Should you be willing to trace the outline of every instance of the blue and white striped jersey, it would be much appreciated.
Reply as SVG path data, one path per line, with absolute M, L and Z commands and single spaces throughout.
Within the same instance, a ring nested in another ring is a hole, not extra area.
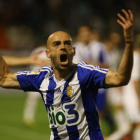
M 51 135 L 50 139 L 53 140 L 103 140 L 102 132 L 100 130 L 98 114 L 96 110 L 95 100 L 99 88 L 102 88 L 106 73 L 108 72 L 108 69 L 102 69 L 97 66 L 89 65 L 83 62 L 79 62 L 77 65 L 68 77 L 60 81 L 56 80 L 52 67 L 48 66 L 42 68 L 42 69 L 35 71 L 17 72 L 17 78 L 20 84 L 21 88 L 25 91 L 39 91 L 45 104 L 45 106 L 47 111 L 50 124 L 51 131 Z
M 78 42 L 74 43 L 74 47 L 76 47 L 76 54 L 73 59 L 73 62 L 76 63 L 80 62 L 81 61 L 85 61 L 89 60 L 96 64 L 101 63 L 108 64 L 108 60 L 107 51 L 105 45 L 103 43 L 96 41 L 91 41 L 87 46 L 83 43 L 82 42 Z

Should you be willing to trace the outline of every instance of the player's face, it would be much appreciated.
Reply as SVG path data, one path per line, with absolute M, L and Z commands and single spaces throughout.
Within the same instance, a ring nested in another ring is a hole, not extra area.
M 80 41 L 85 42 L 85 43 L 90 41 L 91 33 L 90 29 L 88 27 L 84 26 L 83 26 L 79 28 L 78 33 L 78 37 Z
M 60 32 L 57 32 L 51 35 L 48 40 L 47 44 L 48 48 L 46 52 L 48 57 L 51 58 L 52 64 L 53 67 L 59 70 L 66 70 L 72 66 L 72 63 L 73 57 L 75 54 L 75 49 L 72 45 L 72 40 L 69 34 L 68 34 L 64 32 L 58 31 Z
M 121 42 L 121 38 L 120 34 L 119 34 L 115 32 L 114 32 L 110 34 L 110 39 L 113 43 L 118 44 Z

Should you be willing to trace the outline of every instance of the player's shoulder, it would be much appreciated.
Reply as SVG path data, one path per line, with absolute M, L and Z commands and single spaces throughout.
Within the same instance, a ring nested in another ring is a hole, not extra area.
M 100 66 L 92 65 L 88 64 L 83 61 L 80 61 L 77 65 L 78 68 L 80 69 L 87 70 L 91 70 L 91 71 L 99 67 Z
M 92 65 L 88 64 L 83 61 L 82 61 L 78 63 L 77 66 L 80 72 L 82 70 L 84 72 L 86 72 L 91 73 L 88 71 L 92 71 L 90 72 L 94 71 L 95 72 L 106 73 L 110 70 L 108 69 L 103 69 L 97 65 Z
M 45 46 L 42 46 L 38 47 L 31 52 L 31 56 L 32 55 L 36 53 L 40 52 L 38 55 L 39 58 L 43 59 L 50 60 L 46 55 L 46 47 Z
M 46 47 L 44 46 L 40 46 L 38 47 L 33 50 L 32 50 L 31 54 L 33 54 L 40 51 L 45 51 L 46 49 Z
M 46 71 L 53 72 L 53 70 L 52 66 L 45 66 L 41 68 L 42 71 Z
M 81 83 L 85 85 L 85 84 L 90 83 L 91 79 L 93 79 L 95 74 L 99 71 L 98 70 L 97 67 L 99 66 L 91 65 L 90 65 L 82 61 L 78 63 L 77 66 L 77 75 L 80 82 Z
M 99 49 L 105 48 L 105 44 L 101 43 L 103 42 L 96 41 L 92 41 L 91 40 L 90 45 L 98 48 Z
M 140 54 L 136 51 L 134 51 L 134 58 L 139 59 L 140 58 Z
M 82 42 L 75 42 L 74 44 L 74 48 L 75 46 L 76 48 L 84 46 L 84 43 Z
M 103 45 L 103 43 L 95 40 L 91 40 L 93 41 L 90 41 L 90 44 Z
M 27 72 L 27 75 L 47 75 L 45 74 L 49 75 L 52 75 L 53 74 L 53 70 L 51 66 L 44 66 L 46 67 L 42 67 L 42 68 L 30 71 Z

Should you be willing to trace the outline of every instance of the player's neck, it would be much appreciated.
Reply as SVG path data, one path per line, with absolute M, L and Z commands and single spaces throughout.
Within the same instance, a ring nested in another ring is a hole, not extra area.
M 61 80 L 66 78 L 73 70 L 74 69 L 74 65 L 72 65 L 72 66 L 65 70 L 60 70 L 56 69 L 52 70 L 54 71 L 54 73 L 56 80 L 61 81 Z

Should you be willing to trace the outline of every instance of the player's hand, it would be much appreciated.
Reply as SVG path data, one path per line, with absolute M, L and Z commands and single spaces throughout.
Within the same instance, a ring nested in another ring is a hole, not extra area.
M 38 51 L 40 52 L 35 53 L 29 57 L 30 64 L 33 65 L 38 65 L 42 67 L 45 66 L 51 66 L 51 61 L 49 60 L 47 60 L 39 58 L 39 54 L 43 52 L 42 51 Z M 47 56 L 46 55 L 46 57 L 47 57 Z
M 124 37 L 126 42 L 130 42 L 133 41 L 133 32 L 134 18 L 133 14 L 130 9 L 129 11 L 128 9 L 128 12 L 123 9 L 122 12 L 124 13 L 125 17 L 124 17 L 119 13 L 117 14 L 120 19 L 117 20 L 118 23 L 123 27 L 124 31 Z

